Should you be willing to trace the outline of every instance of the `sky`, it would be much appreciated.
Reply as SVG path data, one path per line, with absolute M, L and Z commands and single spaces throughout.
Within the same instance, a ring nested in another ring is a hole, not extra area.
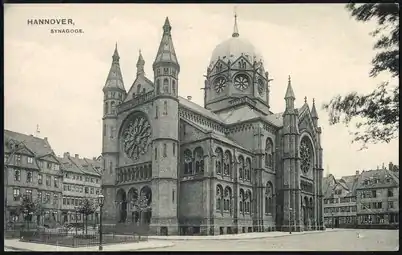
M 59 5 L 34 4 L 14 5 L 6 4 L 4 10 L 5 75 L 4 82 L 5 97 L 5 129 L 35 135 L 38 124 L 41 137 L 47 137 L 56 154 L 61 155 L 65 152 L 91 158 L 101 154 L 103 97 L 103 88 L 111 65 L 114 48 L 117 42 L 120 58 L 120 63 L 126 90 L 130 89 L 136 74 L 136 63 L 140 48 L 145 61 L 145 71 L 148 78 L 153 79 L 152 65 L 161 39 L 164 20 L 168 16 L 171 24 L 173 41 L 181 68 L 179 76 L 179 94 L 184 97 L 191 96 L 193 101 L 202 106 L 204 77 L 214 48 L 232 34 L 234 19 L 233 15 L 235 6 L 227 4 L 202 5 L 192 4 L 155 4 Z M 270 103 L 272 112 L 283 112 L 288 75 L 292 76 L 292 84 L 296 97 L 296 106 L 301 107 L 306 96 L 310 107 L 314 97 L 317 107 L 329 101 L 334 95 L 355 91 L 363 93 L 371 91 L 385 76 L 374 79 L 369 77 L 374 40 L 369 34 L 375 27 L 375 23 L 360 23 L 351 18 L 342 4 L 242 4 L 237 6 L 239 34 L 253 44 L 263 56 L 265 68 L 273 79 L 271 83 Z M 349 129 L 341 124 L 330 127 L 326 111 L 318 107 L 319 123 L 323 130 L 322 139 L 325 171 L 338 177 L 354 174 L 356 170 L 374 169 L 391 161 L 395 163 L 399 162 L 398 140 L 386 144 L 369 145 L 368 149 L 361 151 L 359 144 L 351 144 L 352 138 L 348 133 Z M 27 19 L 62 18 L 73 19 L 75 26 L 27 25 Z M 50 34 L 50 28 L 76 28 L 85 31 L 80 34 Z

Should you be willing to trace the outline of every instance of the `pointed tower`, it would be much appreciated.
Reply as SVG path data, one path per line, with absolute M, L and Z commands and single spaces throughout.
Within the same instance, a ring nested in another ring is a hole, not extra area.
M 301 214 L 300 193 L 300 182 L 298 152 L 298 144 L 300 136 L 298 128 L 298 112 L 294 105 L 295 97 L 291 83 L 290 75 L 288 79 L 288 84 L 285 96 L 286 108 L 283 117 L 283 163 L 283 187 L 282 191 L 283 197 L 283 213 L 284 217 L 282 221 L 282 231 L 289 231 L 289 227 L 291 224 L 291 231 L 300 231 L 300 218 Z
M 141 76 L 145 76 L 144 65 L 145 67 L 145 62 L 141 53 L 141 50 L 139 50 L 139 55 L 136 66 L 137 68 L 137 77 Z
M 313 101 L 311 113 L 312 118 L 314 126 L 314 127 L 318 127 L 318 118 L 319 120 L 315 104 L 315 100 L 313 98 Z
M 108 201 L 112 204 L 106 203 L 104 208 L 113 208 L 113 204 L 114 198 L 109 196 L 114 194 L 113 187 L 115 184 L 115 168 L 117 163 L 118 153 L 117 115 L 117 107 L 124 99 L 126 95 L 119 62 L 120 57 L 118 56 L 117 43 L 112 58 L 112 63 L 104 88 L 103 87 L 104 97 L 103 128 L 102 137 L 102 154 L 104 161 L 104 171 L 102 176 L 103 194 L 109 197 L 104 201 Z M 105 218 L 112 218 L 112 215 L 105 215 Z
M 154 76 L 156 87 L 155 99 L 153 103 L 155 113 L 151 115 L 153 119 L 153 148 L 154 156 L 152 160 L 152 182 L 153 190 L 151 231 L 158 234 L 167 230 L 169 235 L 178 235 L 177 204 L 178 185 L 177 176 L 178 176 L 179 134 L 178 95 L 178 75 L 180 68 L 176 55 L 172 40 L 170 23 L 167 17 L 163 29 L 162 39 L 153 65 Z

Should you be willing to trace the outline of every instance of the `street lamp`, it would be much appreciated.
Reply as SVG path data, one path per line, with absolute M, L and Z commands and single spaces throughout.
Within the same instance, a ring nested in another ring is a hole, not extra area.
M 331 216 L 332 222 L 331 226 L 333 230 L 334 227 L 334 215 L 333 211 L 331 211 Z
M 78 216 L 77 218 L 78 214 L 78 208 L 80 207 L 76 206 L 75 207 L 75 218 L 76 224 L 75 228 L 76 232 L 75 230 L 76 234 L 77 237 L 78 234 Z
M 104 196 L 100 193 L 98 196 L 98 203 L 100 207 L 100 223 L 99 230 L 100 240 L 99 247 L 99 251 L 102 251 L 103 250 L 102 243 L 102 216 L 103 210 L 102 210 L 104 203 Z
M 291 220 L 292 208 L 289 208 L 289 234 L 292 234 L 291 227 Z

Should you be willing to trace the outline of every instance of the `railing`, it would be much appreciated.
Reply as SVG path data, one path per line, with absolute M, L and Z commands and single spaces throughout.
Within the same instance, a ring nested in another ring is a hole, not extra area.
M 100 244 L 99 225 L 98 227 L 84 232 L 80 231 L 77 235 L 74 228 L 67 229 L 65 228 L 60 229 L 32 230 L 24 230 L 20 231 L 20 240 L 26 242 L 30 242 L 54 245 L 69 247 L 73 247 L 96 246 Z M 121 231 L 125 228 L 117 225 L 107 226 L 103 226 L 102 237 L 102 243 L 103 245 L 144 241 L 148 239 L 147 236 L 148 231 L 141 229 L 133 229 L 133 231 Z
M 136 96 L 136 97 L 129 101 L 121 104 L 118 107 L 118 111 L 119 113 L 132 108 L 138 105 L 150 100 L 155 96 L 155 92 L 154 91 L 150 91 L 150 92 Z

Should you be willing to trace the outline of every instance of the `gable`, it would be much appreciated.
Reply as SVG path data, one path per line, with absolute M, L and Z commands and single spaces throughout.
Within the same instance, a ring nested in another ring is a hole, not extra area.
M 232 69 L 237 70 L 248 70 L 253 69 L 253 64 L 249 62 L 248 58 L 247 60 L 248 55 L 243 56 L 243 55 L 236 60 L 235 60 L 231 66 Z
M 208 132 L 195 124 L 196 123 L 192 123 L 189 121 L 181 119 L 180 124 L 180 140 L 183 142 L 187 142 L 201 140 L 201 139 L 206 137 Z
M 312 133 L 315 138 L 316 130 L 314 126 L 313 121 L 310 110 L 309 111 L 308 105 L 305 110 L 303 112 L 299 117 L 299 121 L 298 126 L 299 124 L 299 130 L 301 130 L 305 129 L 309 131 L 310 131 L 311 135 Z
M 154 90 L 154 87 L 152 82 L 144 76 L 138 76 L 133 83 L 131 87 L 128 92 L 127 96 L 124 101 L 125 102 L 132 100 L 134 96 L 137 96 L 142 93 L 143 94 L 144 94 L 153 90 Z M 145 88 L 145 93 L 144 91 Z
M 29 149 L 24 145 L 26 144 L 21 143 L 19 146 L 19 148 L 16 153 L 21 154 L 32 157 L 35 157 L 35 154 Z
M 48 154 L 46 155 L 45 155 L 41 157 L 39 157 L 39 159 L 47 161 L 54 163 L 59 164 L 61 165 L 56 156 L 52 154 Z

